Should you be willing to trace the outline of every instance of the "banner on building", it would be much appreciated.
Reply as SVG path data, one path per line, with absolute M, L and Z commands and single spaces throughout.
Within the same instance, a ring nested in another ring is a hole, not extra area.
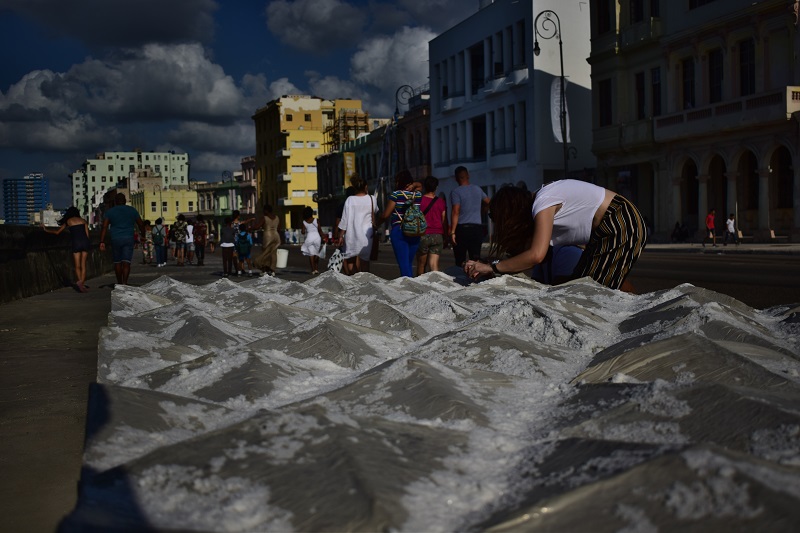
M 343 152 L 344 175 L 346 184 L 349 183 L 349 179 L 356 173 L 355 154 L 351 152 Z
M 551 117 L 554 140 L 557 143 L 562 143 L 561 113 L 562 109 L 561 102 L 560 76 L 553 79 L 551 86 Z M 570 144 L 570 137 L 569 112 L 566 97 L 567 82 L 565 78 L 564 83 L 564 110 L 566 114 L 566 142 Z

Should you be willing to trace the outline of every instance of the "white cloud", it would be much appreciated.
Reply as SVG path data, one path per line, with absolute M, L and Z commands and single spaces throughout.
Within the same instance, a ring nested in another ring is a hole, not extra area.
M 280 78 L 272 82 L 269 86 L 269 100 L 274 99 L 283 95 L 296 94 L 304 94 L 304 92 L 297 88 L 294 84 L 289 81 L 289 79 L 284 77 L 285 78 Z
M 416 28 L 404 27 L 392 36 L 378 36 L 361 43 L 358 50 L 351 59 L 351 74 L 354 80 L 387 91 L 393 91 L 402 84 L 417 86 L 426 83 L 429 75 L 428 58 L 428 42 L 437 35 L 427 28 Z
M 310 93 L 321 98 L 330 99 L 342 98 L 361 99 L 365 98 L 368 94 L 354 82 L 347 80 L 343 80 L 335 76 L 326 76 L 322 77 L 316 72 L 306 72 L 309 82 Z
M 223 126 L 200 122 L 182 122 L 174 129 L 167 133 L 166 138 L 169 142 L 179 146 L 191 146 L 194 150 L 225 152 L 230 152 L 243 155 L 247 155 L 253 153 L 255 149 L 255 136 L 253 123 L 249 118 L 245 121 L 241 121 L 233 125 Z
M 338 48 L 346 48 L 352 46 L 360 37 L 366 18 L 366 14 L 354 6 L 339 0 L 272 0 L 267 7 L 268 29 L 283 42 L 297 49 L 313 53 L 324 54 Z

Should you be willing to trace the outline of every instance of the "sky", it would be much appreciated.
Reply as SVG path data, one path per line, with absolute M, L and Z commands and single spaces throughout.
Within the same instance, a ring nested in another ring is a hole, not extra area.
M 192 180 L 217 181 L 224 170 L 239 170 L 241 157 L 255 154 L 255 132 L 251 117 L 256 110 L 282 94 L 309 94 L 325 98 L 359 98 L 372 117 L 389 117 L 395 108 L 395 90 L 404 83 L 415 87 L 428 83 L 428 41 L 478 10 L 478 1 L 452 0 L 193 0 L 0 0 L 0 45 L 5 52 L 0 71 L 0 179 L 17 178 L 39 171 L 48 179 L 55 208 L 71 205 L 69 174 L 79 168 L 84 160 L 104 151 L 167 151 L 190 154 Z

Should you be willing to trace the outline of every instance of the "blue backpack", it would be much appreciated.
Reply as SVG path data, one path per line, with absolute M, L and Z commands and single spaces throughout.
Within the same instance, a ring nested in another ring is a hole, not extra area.
M 420 208 L 419 204 L 414 201 L 415 197 L 413 192 L 410 199 L 403 193 L 406 198 L 405 209 L 405 213 L 401 218 L 401 230 L 404 235 L 410 237 L 416 237 L 425 235 L 427 228 L 427 223 L 425 215 Z
M 237 234 L 236 241 L 235 245 L 237 253 L 242 256 L 246 256 L 250 253 L 252 245 L 250 240 L 249 235 L 246 231 L 242 231 Z

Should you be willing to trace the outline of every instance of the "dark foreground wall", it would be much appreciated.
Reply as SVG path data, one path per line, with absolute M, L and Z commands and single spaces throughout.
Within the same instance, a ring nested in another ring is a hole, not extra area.
M 44 293 L 70 285 L 76 281 L 70 244 L 70 238 L 66 230 L 58 236 L 46 233 L 37 226 L 20 226 L 0 225 L 0 299 L 0 303 Z M 99 251 L 99 232 L 89 234 L 92 245 L 87 262 L 87 280 L 109 271 L 113 268 L 110 251 L 103 252 Z

